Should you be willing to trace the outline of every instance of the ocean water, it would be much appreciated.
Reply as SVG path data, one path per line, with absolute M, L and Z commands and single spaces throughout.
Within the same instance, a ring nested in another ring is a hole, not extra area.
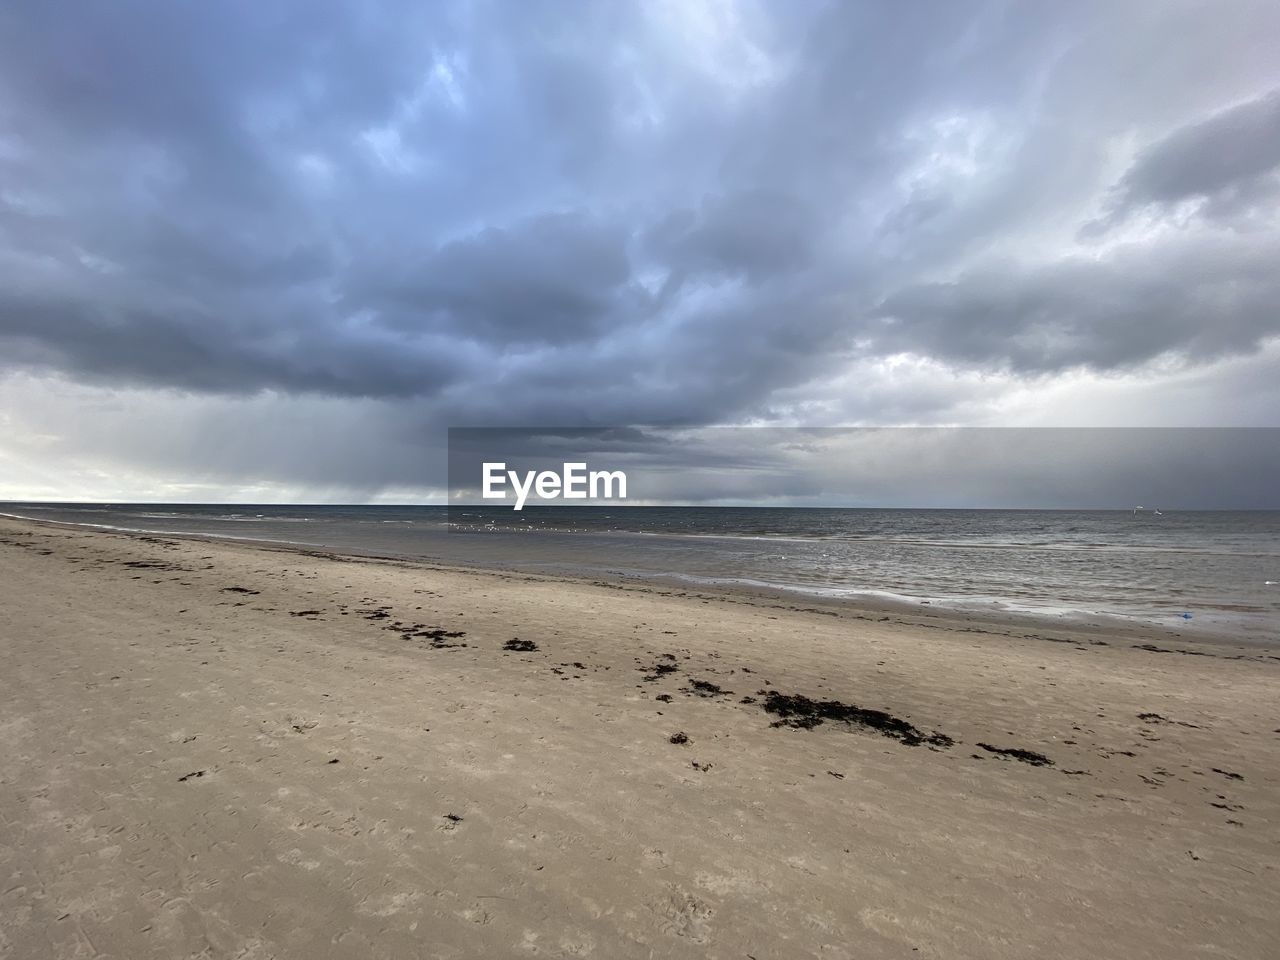
M 760 586 L 834 598 L 879 598 L 910 604 L 1022 612 L 1052 620 L 1117 618 L 1164 626 L 1181 637 L 1223 636 L 1270 645 L 1280 640 L 1280 511 L 1094 511 L 532 506 L 518 513 L 507 507 L 428 507 L 59 504 L 0 503 L 0 513 L 114 529 L 272 541 L 358 553 L 459 564 L 573 574 L 597 574 L 686 583 Z

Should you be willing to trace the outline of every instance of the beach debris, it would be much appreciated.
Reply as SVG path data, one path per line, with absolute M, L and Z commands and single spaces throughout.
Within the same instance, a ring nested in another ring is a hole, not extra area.
M 700 763 L 696 761 L 691 761 L 691 766 L 696 770 L 700 772 L 704 772 L 708 771 L 712 768 L 713 764 L 709 763 Z
M 1163 648 L 1151 643 L 1132 644 L 1133 649 L 1145 650 L 1149 652 L 1179 654 L 1189 656 L 1198 656 L 1211 657 L 1216 655 L 1200 650 L 1180 650 L 1167 648 Z
M 466 631 L 450 631 L 439 627 L 429 628 L 424 624 L 418 623 L 407 625 L 397 621 L 383 627 L 384 629 L 400 633 L 403 640 L 424 639 L 429 640 L 432 648 L 439 649 L 466 647 L 467 643 L 449 643 L 445 641 L 466 636 Z
M 1198 725 L 1184 721 L 1174 720 L 1153 712 L 1147 712 L 1136 715 L 1138 719 L 1151 723 L 1158 723 L 1175 725 L 1195 729 L 1204 729 Z
M 1054 766 L 1054 761 L 1044 755 L 1031 751 L 1019 748 L 1002 748 L 979 742 L 977 746 L 986 751 L 1006 759 L 1010 759 L 1036 766 Z
M 260 591 L 239 586 L 233 586 L 221 588 L 221 592 L 232 593 L 247 595 L 258 595 Z
M 882 711 L 864 708 L 834 700 L 818 701 L 799 694 L 783 694 L 776 691 L 761 689 L 757 695 L 765 698 L 761 708 L 780 718 L 772 723 L 773 727 L 789 727 L 797 729 L 812 729 L 828 721 L 867 728 L 909 746 L 924 745 L 932 747 L 950 747 L 955 743 L 952 738 L 939 732 L 925 733 L 907 721 Z
M 205 770 L 197 770 L 182 776 L 178 778 L 178 782 L 185 782 L 190 779 L 197 778 L 202 778 L 206 772 Z
M 1183 612 L 1180 617 L 1185 620 L 1189 620 L 1193 619 L 1193 615 L 1189 612 Z
M 718 685 L 709 681 L 698 679 L 690 679 L 688 691 L 697 696 L 704 697 L 724 696 L 731 695 L 733 691 L 724 690 Z
M 671 744 L 682 745 L 689 743 L 689 737 L 682 731 L 674 733 L 670 736 L 669 741 Z
M 519 652 L 533 652 L 538 650 L 538 646 L 534 641 L 526 640 L 522 640 L 518 638 L 513 638 L 505 643 L 502 649 L 506 651 Z
M 678 671 L 678 665 L 674 661 L 675 657 L 669 654 L 663 654 L 657 663 L 650 667 L 643 667 L 640 669 L 648 671 L 648 674 L 642 678 L 645 682 L 653 682 L 664 676 Z
M 1212 771 L 1232 780 L 1243 781 L 1244 777 L 1240 774 L 1228 771 L 1218 768 L 1211 768 Z

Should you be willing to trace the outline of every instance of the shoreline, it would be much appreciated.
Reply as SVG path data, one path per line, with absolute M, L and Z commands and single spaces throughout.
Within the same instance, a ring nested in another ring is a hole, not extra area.
M 136 960 L 177 956 L 479 956 L 969 958 L 1268 958 L 1280 932 L 1274 909 L 1280 831 L 1280 662 L 1197 648 L 1180 657 L 1150 651 L 1133 631 L 1025 631 L 1008 623 L 836 610 L 784 600 L 335 555 L 213 539 L 145 536 L 0 520 L 0 746 L 0 853 L 11 874 L 0 900 L 0 955 L 63 958 L 94 952 Z
M 889 596 L 875 590 L 838 596 L 781 584 L 729 583 L 679 574 L 625 575 L 603 570 L 584 569 L 581 573 L 540 570 L 528 566 L 457 562 L 371 551 L 340 549 L 312 543 L 199 532 L 178 532 L 124 528 L 3 513 L 0 519 L 59 528 L 88 530 L 130 538 L 168 537 L 195 542 L 242 544 L 250 548 L 331 558 L 376 561 L 440 571 L 524 575 L 555 582 L 603 584 L 617 589 L 648 591 L 664 595 L 678 595 L 693 590 L 731 602 L 766 604 L 789 610 L 807 609 L 855 619 L 912 617 L 916 627 L 948 629 L 958 623 L 986 632 L 1013 635 L 1010 631 L 1050 631 L 1069 635 L 1073 639 L 1063 642 L 1084 642 L 1121 633 L 1148 644 L 1183 652 L 1207 646 L 1231 651 L 1234 656 L 1279 659 L 1267 655 L 1280 652 L 1280 632 L 1273 638 L 1240 638 L 1227 629 L 1181 628 L 1124 615 L 1065 610 L 1057 615 L 1021 607 L 988 609 L 974 600 L 955 597 L 917 598 Z

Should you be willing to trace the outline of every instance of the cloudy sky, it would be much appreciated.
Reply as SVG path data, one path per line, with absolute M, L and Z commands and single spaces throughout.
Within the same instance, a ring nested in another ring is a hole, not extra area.
M 440 492 L 446 427 L 554 425 L 1280 425 L 1280 3 L 1262 2 L 868 3 L 657 0 L 641 3 L 132 2 L 57 4 L 20 0 L 0 7 L 0 498 L 408 501 Z

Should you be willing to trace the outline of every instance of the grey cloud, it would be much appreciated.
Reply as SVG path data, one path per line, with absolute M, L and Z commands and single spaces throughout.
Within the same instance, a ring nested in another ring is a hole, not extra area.
M 114 305 L 97 301 L 57 302 L 0 294 L 0 313 L 6 320 L 0 339 L 9 362 L 38 369 L 75 370 L 85 382 L 104 384 L 120 382 L 219 393 L 250 393 L 270 389 L 353 397 L 417 397 L 435 394 L 464 373 L 468 359 L 461 348 L 439 350 L 433 342 L 407 342 L 356 328 L 315 329 L 296 319 L 286 325 L 281 316 L 227 318 L 196 306 L 184 305 L 162 312 L 150 306 L 134 304 Z
M 1145 148 L 1115 194 L 1124 208 L 1192 196 L 1265 205 L 1278 71 L 1249 41 L 1275 25 L 1273 5 L 1245 5 L 1229 19 L 1207 3 L 1156 8 L 1119 5 L 741 3 L 738 16 L 705 30 L 681 20 L 687 5 L 609 4 L 113 4 L 69 12 L 27 1 L 0 10 L 0 370 L 33 369 L 91 384 L 237 396 L 265 392 L 381 402 L 377 415 L 424 435 L 453 423 L 688 424 L 741 421 L 799 408 L 851 364 L 906 351 L 969 370 L 1127 369 L 1168 350 L 1196 361 L 1252 349 L 1276 332 L 1268 261 L 1277 251 L 1276 225 L 1259 221 L 1247 244 L 1227 241 L 1203 223 L 1084 258 L 1070 238 L 1111 189 L 1107 144 L 1175 129 Z M 951 394 L 909 404 L 868 389 L 846 418 L 921 417 L 961 401 Z M 1177 71 L 1178 55 L 1219 69 Z M 1211 147 L 1232 143 L 1226 162 Z
M 883 351 L 909 351 L 979 366 L 987 365 L 1034 373 L 1081 367 L 1108 369 L 1131 367 L 1172 350 L 1193 362 L 1207 362 L 1228 353 L 1249 351 L 1280 332 L 1274 306 L 1280 296 L 1280 278 L 1272 268 L 1280 254 L 1280 243 L 1236 240 L 1204 245 L 1183 237 L 1181 242 L 1154 250 L 1133 245 L 1106 259 L 1070 258 L 1044 265 L 995 264 L 968 272 L 951 282 L 922 284 L 904 289 L 883 300 L 874 311 L 873 343 Z
M 490 227 L 479 233 L 448 242 L 418 262 L 401 265 L 390 277 L 376 267 L 373 276 L 358 282 L 347 298 L 348 307 L 384 308 L 392 326 L 401 329 L 433 328 L 499 343 L 556 343 L 579 340 L 604 331 L 602 326 L 616 310 L 632 272 L 627 252 L 628 235 L 620 225 L 599 222 L 581 213 L 546 214 L 505 227 Z
M 1184 126 L 1145 149 L 1115 187 L 1110 215 L 1100 226 L 1112 225 L 1130 212 L 1151 205 L 1167 207 L 1188 200 L 1204 200 L 1205 211 L 1212 216 L 1230 216 L 1263 202 L 1274 201 L 1280 190 L 1280 89 L 1220 112 L 1204 120 Z
M 647 241 L 650 252 L 677 275 L 718 274 L 744 277 L 756 283 L 810 264 L 821 238 L 822 222 L 803 200 L 783 191 L 758 189 L 705 198 L 696 212 L 688 209 L 671 213 L 653 228 Z

